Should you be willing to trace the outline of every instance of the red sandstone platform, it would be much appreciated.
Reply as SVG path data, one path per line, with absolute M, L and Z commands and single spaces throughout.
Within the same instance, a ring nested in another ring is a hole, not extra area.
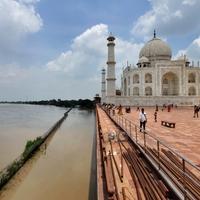
M 154 122 L 154 117 L 155 107 L 144 107 L 148 120 L 146 130 L 169 145 L 170 147 L 178 152 L 190 160 L 196 165 L 200 166 L 200 118 L 193 118 L 193 107 L 187 108 L 173 108 L 169 113 L 166 109 L 162 111 L 160 107 L 157 113 L 157 122 Z M 139 111 L 134 107 L 131 108 L 131 113 L 125 113 L 125 111 L 123 108 L 123 116 L 139 126 Z M 161 125 L 162 120 L 168 121 L 176 123 L 176 127 L 172 128 L 166 127 Z
M 126 198 L 129 199 L 137 199 L 136 195 L 137 193 L 134 184 L 127 166 L 123 160 L 124 163 L 123 170 L 124 173 L 123 182 L 120 181 L 117 171 L 116 167 L 113 168 L 115 177 L 116 177 L 115 181 L 118 189 L 119 199 L 122 199 L 122 188 L 125 188 L 126 192 Z M 108 134 L 112 132 L 121 133 L 122 133 L 114 124 L 107 115 L 102 109 L 97 108 L 98 113 L 99 117 L 99 121 L 101 125 L 102 133 L 103 135 L 105 148 L 107 153 L 112 150 L 111 149 Z M 116 160 L 119 169 L 121 169 L 121 156 L 119 146 L 117 142 L 116 141 L 112 141 L 113 154 Z M 100 166 L 99 165 L 97 172 L 98 170 L 98 195 L 99 199 L 104 199 L 103 194 L 102 196 L 103 191 L 102 180 L 102 171 Z M 101 164 L 100 158 L 101 157 L 97 156 L 97 164 Z M 120 137 L 123 141 L 123 137 L 121 134 Z M 145 198 L 142 195 L 143 199 Z M 98 142 L 99 144 L 99 140 L 98 138 Z M 125 140 L 124 143 L 126 143 Z M 97 150 L 100 151 L 100 149 Z

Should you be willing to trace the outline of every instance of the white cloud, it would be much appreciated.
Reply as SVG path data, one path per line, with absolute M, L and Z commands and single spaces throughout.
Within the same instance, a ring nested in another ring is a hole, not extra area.
M 195 4 L 196 2 L 196 0 L 184 0 L 183 3 L 185 5 L 190 5 L 191 6 Z
M 179 10 L 177 10 L 174 14 L 174 16 L 180 18 L 180 20 L 183 16 L 182 12 Z
M 30 4 L 39 2 L 41 0 L 17 0 L 21 3 L 23 3 Z
M 62 71 L 68 72 L 72 76 L 87 76 L 86 72 L 91 75 L 98 67 L 103 67 L 106 63 L 102 61 L 106 55 L 106 37 L 108 34 L 108 29 L 106 25 L 102 24 L 94 26 L 93 27 L 87 30 L 79 36 L 74 39 L 72 45 L 71 44 L 71 49 L 65 52 L 61 53 L 59 57 L 54 60 L 49 62 L 47 66 L 49 70 Z
M 22 0 L 18 1 L 14 0 L 0 0 L 0 47 L 12 46 L 15 42 L 19 41 L 22 37 L 30 33 L 34 33 L 39 31 L 41 28 L 43 23 L 41 18 L 39 14 L 36 11 L 34 5 L 37 1 L 38 0 Z
M 14 63 L 12 64 L 0 67 L 0 80 L 1 100 L 12 99 L 14 100 L 23 99 L 27 100 L 27 96 L 30 99 L 44 99 L 59 98 L 63 99 L 80 98 L 92 98 L 96 93 L 100 92 L 101 82 L 101 71 L 102 67 L 106 68 L 107 54 L 107 41 L 106 39 L 109 34 L 108 26 L 104 24 L 99 24 L 88 29 L 78 36 L 73 40 L 70 49 L 62 53 L 56 58 L 48 63 L 44 68 L 25 68 Z M 116 38 L 116 61 L 117 63 L 116 68 L 118 83 L 119 85 L 122 66 L 126 64 L 127 60 L 131 63 L 136 63 L 138 59 L 138 53 L 143 44 L 138 44 L 126 41 L 120 38 Z
M 199 61 L 200 57 L 199 54 L 200 56 L 200 35 L 199 37 L 192 41 L 192 43 L 185 49 L 181 50 L 177 53 L 176 58 L 182 55 L 187 55 L 187 56 L 189 59 L 191 63 L 193 61 L 197 63 Z
M 137 21 L 134 24 L 132 31 L 132 33 L 138 36 L 143 37 L 152 36 L 154 28 L 158 30 L 159 34 L 163 36 L 177 34 L 185 34 L 197 31 L 200 31 L 200 24 L 199 22 L 200 14 L 199 10 L 200 6 L 200 1 L 194 0 L 183 0 L 185 1 L 177 0 L 148 0 L 150 3 L 152 8 L 143 15 L 139 17 Z
M 70 50 L 62 53 L 55 59 L 49 62 L 47 65 L 48 70 L 53 71 L 60 71 L 67 72 L 68 77 L 74 77 L 78 81 L 82 79 L 89 79 L 93 78 L 94 80 L 100 79 L 100 71 L 102 67 L 106 67 L 107 51 L 107 43 L 106 39 L 109 33 L 108 26 L 104 24 L 100 24 L 95 26 L 94 26 L 87 30 L 79 36 L 74 39 Z M 124 63 L 126 65 L 127 60 L 131 63 L 136 63 L 138 59 L 139 50 L 140 50 L 143 44 L 137 44 L 126 41 L 120 38 L 116 38 L 116 45 L 115 49 L 116 51 L 116 60 L 117 64 L 116 69 L 118 77 Z

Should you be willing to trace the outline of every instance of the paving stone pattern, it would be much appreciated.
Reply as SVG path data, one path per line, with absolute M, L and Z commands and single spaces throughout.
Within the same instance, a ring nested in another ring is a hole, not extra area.
M 176 108 L 172 108 L 169 113 L 166 109 L 162 111 L 160 107 L 157 113 L 157 122 L 154 121 L 154 117 L 155 107 L 144 107 L 147 117 L 148 121 L 146 126 L 146 130 L 169 145 L 173 149 L 177 151 L 185 157 L 192 161 L 195 164 L 200 166 L 200 118 L 193 118 L 193 107 L 180 108 L 182 107 Z M 134 107 L 131 108 L 131 113 L 125 113 L 123 108 L 123 116 L 130 120 L 134 123 L 139 125 L 139 111 Z M 172 122 L 176 122 L 176 127 L 172 128 L 166 127 L 161 125 L 161 120 Z

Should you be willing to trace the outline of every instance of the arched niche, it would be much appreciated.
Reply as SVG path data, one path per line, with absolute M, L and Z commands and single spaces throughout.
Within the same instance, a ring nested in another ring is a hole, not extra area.
M 162 95 L 165 96 L 174 96 L 179 94 L 179 80 L 176 74 L 172 72 L 167 72 L 169 73 L 164 74 L 162 78 Z
M 146 87 L 145 90 L 145 95 L 148 96 L 152 96 L 152 88 L 150 87 Z
M 188 83 L 195 83 L 196 81 L 196 77 L 194 73 L 190 73 L 188 76 Z
M 133 96 L 139 96 L 139 88 L 138 87 L 134 87 L 133 90 Z
M 188 91 L 188 95 L 191 96 L 197 95 L 196 94 L 196 88 L 193 86 L 191 86 Z
M 148 74 L 145 74 L 145 83 L 152 83 L 152 75 L 150 73 L 146 73 Z
M 133 77 L 133 84 L 139 83 L 139 75 L 138 74 L 134 74 Z

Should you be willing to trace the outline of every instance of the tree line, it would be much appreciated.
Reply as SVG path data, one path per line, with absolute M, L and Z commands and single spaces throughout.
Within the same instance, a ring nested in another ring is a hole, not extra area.
M 76 107 L 89 109 L 93 109 L 95 105 L 95 102 L 93 100 L 87 99 L 71 100 L 51 99 L 53 100 L 49 100 L 33 101 L 6 101 L 0 102 L 0 103 L 4 103 L 19 104 L 25 104 L 42 105 L 51 105 L 61 107 Z

